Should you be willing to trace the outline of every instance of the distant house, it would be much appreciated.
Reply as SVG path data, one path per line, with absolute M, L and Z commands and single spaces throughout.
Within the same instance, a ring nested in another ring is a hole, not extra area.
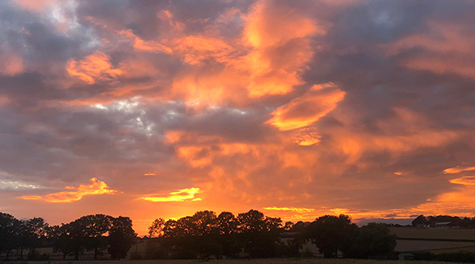
M 434 227 L 440 229 L 444 229 L 451 228 L 452 224 L 451 222 L 437 222 L 439 223 L 435 223 Z
M 417 228 L 426 228 L 430 227 L 430 225 L 424 224 L 418 224 L 414 226 Z

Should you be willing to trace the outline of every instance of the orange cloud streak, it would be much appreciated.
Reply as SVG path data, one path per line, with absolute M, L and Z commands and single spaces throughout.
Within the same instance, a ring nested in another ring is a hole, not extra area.
M 77 189 L 68 185 L 64 188 L 71 191 L 60 192 L 48 194 L 44 196 L 23 196 L 18 198 L 25 200 L 39 200 L 44 201 L 50 203 L 66 203 L 73 202 L 81 200 L 85 196 L 95 195 L 110 194 L 116 194 L 117 190 L 110 189 L 106 183 L 95 178 L 90 179 L 91 184 L 87 185 L 80 185 Z
M 147 201 L 156 202 L 174 202 L 195 201 L 201 201 L 201 198 L 195 198 L 195 195 L 201 192 L 199 188 L 185 188 L 187 189 L 182 189 L 178 191 L 170 193 L 170 196 L 162 197 L 151 196 L 147 196 L 139 198 L 139 199 Z
M 284 131 L 296 129 L 308 126 L 317 121 L 335 108 L 339 102 L 343 100 L 345 93 L 330 83 L 329 84 L 319 85 L 315 85 L 305 94 L 292 100 L 289 103 L 278 108 L 272 113 L 273 118 L 266 122 Z
M 70 76 L 76 76 L 80 79 L 89 84 L 94 84 L 98 80 L 112 80 L 123 74 L 123 71 L 120 69 L 113 69 L 108 56 L 104 53 L 100 51 L 97 51 L 92 54 L 86 57 L 83 60 L 79 61 L 72 60 L 68 62 L 67 70 Z
M 446 174 L 456 174 L 462 172 L 471 171 L 475 171 L 475 167 L 458 167 L 458 166 L 456 167 L 448 168 L 443 171 L 445 175 Z
M 466 176 L 462 177 L 450 180 L 450 183 L 454 184 L 458 184 L 468 186 L 474 186 L 475 184 L 475 176 Z

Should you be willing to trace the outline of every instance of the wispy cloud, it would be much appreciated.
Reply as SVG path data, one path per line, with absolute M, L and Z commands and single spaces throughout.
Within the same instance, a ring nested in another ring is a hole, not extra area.
M 0 190 L 13 190 L 32 189 L 39 189 L 43 187 L 41 186 L 29 183 L 19 181 L 5 180 L 0 180 Z
M 471 171 L 475 171 L 475 167 L 451 167 L 453 168 L 448 168 L 443 171 L 445 175 L 446 174 L 457 174 L 462 172 Z
M 25 200 L 37 200 L 44 201 L 50 203 L 68 203 L 77 201 L 81 200 L 85 196 L 99 195 L 108 194 L 116 194 L 117 190 L 110 189 L 106 183 L 95 178 L 91 178 L 89 185 L 85 184 L 81 184 L 77 188 L 70 186 L 65 187 L 68 191 L 54 193 L 48 194 L 44 196 L 23 196 L 18 198 Z

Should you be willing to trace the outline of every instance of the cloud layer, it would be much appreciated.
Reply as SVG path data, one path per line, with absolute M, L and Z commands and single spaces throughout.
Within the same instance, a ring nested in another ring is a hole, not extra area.
M 52 223 L 66 222 L 89 212 L 131 216 L 139 233 L 144 234 L 151 221 L 157 217 L 176 218 L 204 209 L 240 212 L 253 208 L 291 220 L 310 220 L 321 214 L 349 213 L 355 218 L 409 218 L 417 214 L 450 214 L 474 216 L 473 177 L 475 154 L 475 113 L 473 32 L 475 4 L 470 1 L 343 1 L 282 1 L 261 0 L 201 2 L 193 1 L 34 1 L 9 0 L 0 2 L 0 187 L 0 209 L 20 217 L 43 216 Z

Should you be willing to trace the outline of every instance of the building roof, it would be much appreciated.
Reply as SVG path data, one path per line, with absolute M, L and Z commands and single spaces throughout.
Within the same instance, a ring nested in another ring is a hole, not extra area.
M 447 225 L 452 223 L 450 222 L 437 222 L 439 223 L 435 223 L 435 225 Z

